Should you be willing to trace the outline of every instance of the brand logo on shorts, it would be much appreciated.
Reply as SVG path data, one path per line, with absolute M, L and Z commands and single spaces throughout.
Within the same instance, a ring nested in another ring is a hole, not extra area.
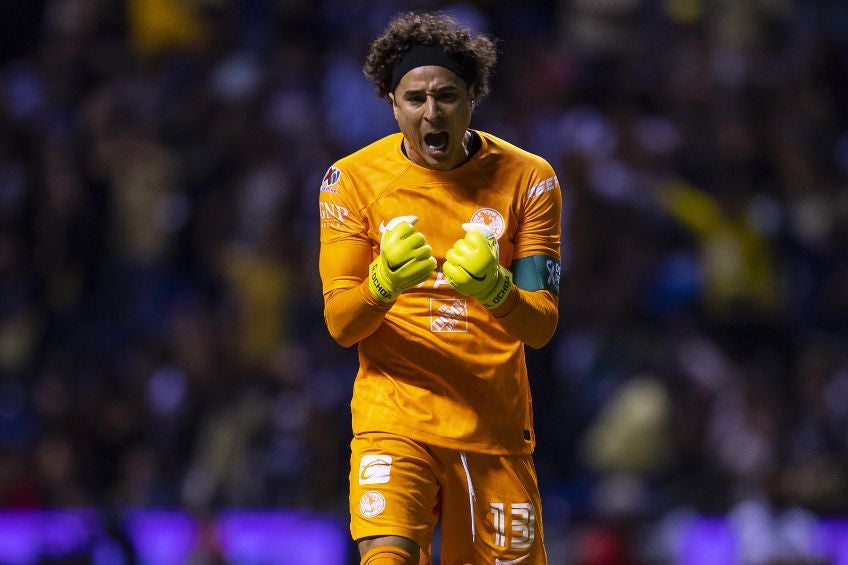
M 469 221 L 473 223 L 480 223 L 485 225 L 493 231 L 496 239 L 498 239 L 503 235 L 505 228 L 505 221 L 500 212 L 492 208 L 480 208 L 473 213 Z
M 376 491 L 369 491 L 362 495 L 359 505 L 361 514 L 365 517 L 372 518 L 382 513 L 386 506 L 386 501 L 383 495 Z
M 389 482 L 392 462 L 392 457 L 389 455 L 380 454 L 376 455 L 363 455 L 360 462 L 359 471 L 359 484 L 363 485 L 368 484 L 384 484 Z
M 506 561 L 498 559 L 495 560 L 495 565 L 514 565 L 519 563 L 525 560 L 529 557 L 529 554 L 523 556 L 516 559 Z

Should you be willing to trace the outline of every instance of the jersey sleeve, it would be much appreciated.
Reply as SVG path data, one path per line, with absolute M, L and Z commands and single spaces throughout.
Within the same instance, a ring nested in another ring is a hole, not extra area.
M 561 244 L 561 223 L 562 197 L 559 183 L 553 168 L 543 160 L 530 177 L 530 182 L 520 197 L 522 203 L 519 228 L 516 235 L 514 260 L 537 255 L 542 255 L 559 261 Z
M 541 164 L 531 173 L 529 185 L 520 196 L 519 228 L 516 233 L 515 246 L 511 268 L 514 272 L 516 288 L 507 304 L 492 313 L 508 333 L 533 348 L 542 348 L 551 338 L 558 323 L 558 298 L 562 200 L 558 179 L 549 164 L 540 159 Z
M 319 198 L 320 230 L 320 247 L 319 268 L 325 297 L 333 291 L 350 288 L 360 283 L 367 276 L 367 267 L 371 260 L 371 243 L 367 233 L 367 228 L 356 203 L 353 183 L 343 170 L 334 165 L 327 172 L 322 183 Z

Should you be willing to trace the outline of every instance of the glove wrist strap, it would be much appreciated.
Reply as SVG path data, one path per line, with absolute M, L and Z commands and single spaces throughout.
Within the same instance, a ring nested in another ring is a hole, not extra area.
M 512 291 L 513 281 L 513 277 L 512 273 L 502 266 L 498 265 L 497 278 L 497 282 L 489 292 L 484 295 L 476 297 L 487 309 L 492 309 L 504 303 Z
M 386 281 L 380 270 L 380 257 L 378 257 L 369 265 L 368 287 L 374 297 L 379 301 L 383 303 L 390 303 L 395 301 L 399 293 L 392 291 Z

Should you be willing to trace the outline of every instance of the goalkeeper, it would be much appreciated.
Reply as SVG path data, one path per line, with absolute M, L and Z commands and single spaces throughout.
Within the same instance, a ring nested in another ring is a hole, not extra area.
M 445 14 L 399 14 L 371 44 L 363 70 L 392 110 L 399 130 L 337 161 L 328 170 L 320 187 L 320 270 L 325 305 L 324 316 L 330 335 L 344 347 L 358 345 L 359 367 L 353 387 L 350 486 L 350 528 L 364 565 L 416 565 L 430 562 L 434 529 L 441 522 L 441 563 L 545 565 L 544 529 L 538 483 L 532 457 L 536 439 L 524 347 L 542 348 L 551 338 L 558 322 L 562 199 L 556 175 L 547 161 L 470 125 L 475 108 L 488 92 L 497 55 L 493 39 L 464 28 Z

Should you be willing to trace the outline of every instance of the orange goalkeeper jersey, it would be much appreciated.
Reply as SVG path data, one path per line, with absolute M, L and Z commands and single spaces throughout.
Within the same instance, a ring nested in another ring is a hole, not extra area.
M 440 270 L 446 252 L 464 235 L 463 222 L 483 222 L 493 229 L 499 240 L 501 264 L 509 268 L 516 259 L 540 255 L 554 260 L 559 274 L 561 191 L 552 167 L 543 159 L 493 136 L 477 131 L 482 146 L 461 166 L 445 171 L 429 170 L 410 161 L 401 150 L 402 133 L 392 134 L 338 161 L 327 171 L 320 190 L 321 240 L 320 272 L 325 300 L 335 292 L 360 285 L 367 275 L 368 264 L 379 254 L 380 227 L 396 216 L 413 215 L 420 217 L 415 227 L 426 237 L 439 264 L 435 273 L 421 285 L 402 293 L 376 330 L 358 343 L 359 366 L 351 404 L 354 433 L 377 431 L 397 433 L 413 439 L 455 449 L 498 454 L 529 454 L 535 445 L 531 400 L 523 343 L 506 333 L 494 316 L 475 299 L 461 295 L 448 284 Z

